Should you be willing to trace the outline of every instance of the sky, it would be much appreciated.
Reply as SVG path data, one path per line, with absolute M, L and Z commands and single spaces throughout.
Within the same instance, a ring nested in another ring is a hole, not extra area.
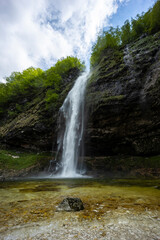
M 100 30 L 101 30 L 105 27 L 112 26 L 116 27 L 117 25 L 122 26 L 125 20 L 133 18 L 139 13 L 145 12 L 151 7 L 152 7 L 156 0 L 0 0 L 0 81 L 4 82 L 5 77 L 9 76 L 14 71 L 22 71 L 32 66 L 36 68 L 38 67 L 44 70 L 48 69 L 55 64 L 57 60 L 67 56 L 76 56 L 83 61 L 88 62 L 90 56 L 92 44 L 94 43 Z

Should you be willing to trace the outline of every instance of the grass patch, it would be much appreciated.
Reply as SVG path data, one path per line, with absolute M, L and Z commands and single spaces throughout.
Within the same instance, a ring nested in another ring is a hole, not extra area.
M 41 154 L 34 153 L 22 152 L 14 151 L 0 150 L 0 168 L 3 169 L 12 169 L 19 170 L 27 168 L 34 165 L 38 163 L 42 164 L 44 161 L 44 163 L 51 157 L 50 154 L 51 153 L 39 153 Z

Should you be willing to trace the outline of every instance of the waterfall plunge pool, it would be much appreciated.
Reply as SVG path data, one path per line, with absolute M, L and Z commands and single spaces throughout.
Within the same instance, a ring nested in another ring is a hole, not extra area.
M 0 200 L 1 204 L 0 209 L 0 221 L 1 225 L 0 230 L 0 239 L 89 239 L 160 239 L 160 180 L 119 179 L 40 179 L 36 180 L 13 181 L 0 183 Z M 85 210 L 78 212 L 56 212 L 56 206 L 66 197 L 80 197 L 84 204 Z

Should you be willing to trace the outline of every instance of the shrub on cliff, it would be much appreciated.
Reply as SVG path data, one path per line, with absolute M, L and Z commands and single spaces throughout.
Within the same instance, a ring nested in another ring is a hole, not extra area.
M 40 91 L 45 91 L 45 100 L 48 106 L 53 104 L 58 98 L 61 89 L 62 79 L 68 75 L 69 71 L 73 68 L 78 68 L 81 72 L 84 68 L 84 65 L 80 61 L 80 60 L 74 57 L 68 57 L 57 61 L 56 65 L 45 71 L 41 70 L 43 69 L 30 67 L 22 72 L 13 72 L 10 76 L 6 78 L 6 83 L 0 83 L 0 116 L 4 115 L 10 117 L 15 117 L 18 113 L 23 111 L 27 106 L 28 102 L 33 100 Z
M 0 115 L 8 112 L 8 108 L 12 106 L 10 105 L 14 105 L 14 111 L 16 108 L 16 104 L 20 102 L 23 106 L 24 104 L 24 99 L 30 98 L 33 94 L 35 94 L 40 87 L 42 87 L 43 76 L 43 72 L 44 71 L 39 68 L 36 69 L 32 67 L 31 67 L 21 72 L 23 73 L 17 72 L 13 72 L 10 76 L 6 78 L 6 83 L 1 83 L 0 86 Z M 11 108 L 9 111 L 11 113 Z M 10 114 L 9 114 L 10 116 L 14 114 Z
M 150 32 L 153 33 L 157 33 L 155 32 L 160 31 L 160 0 L 158 0 L 153 7 L 153 8 L 150 14 L 150 20 L 149 18 L 150 22 Z
M 119 28 L 113 29 L 113 28 L 97 37 L 97 42 L 93 45 L 92 52 L 90 60 L 91 67 L 92 67 L 99 63 L 101 57 L 104 50 L 110 47 L 111 48 L 117 48 L 118 46 L 127 44 L 131 42 L 139 37 L 143 34 L 152 34 L 157 32 L 160 31 L 160 0 L 156 0 L 158 1 L 154 4 L 153 8 L 149 9 L 146 13 L 142 13 L 141 15 L 138 14 L 135 19 L 132 19 L 130 24 L 129 20 L 126 20 L 124 24 L 121 28 L 120 30 Z
M 115 30 L 112 26 L 109 30 L 110 31 L 105 31 L 101 34 L 103 35 L 98 36 L 97 41 L 93 46 L 92 49 L 92 54 L 90 59 L 90 63 L 92 67 L 93 66 L 97 63 L 98 63 L 102 53 L 104 49 L 111 47 L 111 48 L 115 48 L 119 46 L 120 42 L 120 32 L 118 26 Z
M 46 104 L 46 108 L 49 109 L 53 107 L 58 99 L 61 91 L 62 81 L 63 83 L 63 78 L 67 77 L 71 69 L 77 68 L 78 69 L 81 71 L 86 67 L 81 63 L 79 59 L 75 57 L 72 57 L 68 56 L 67 58 L 63 58 L 60 60 L 58 60 L 56 64 L 48 70 L 45 72 L 44 85 L 48 89 L 46 93 L 46 99 L 45 97 Z

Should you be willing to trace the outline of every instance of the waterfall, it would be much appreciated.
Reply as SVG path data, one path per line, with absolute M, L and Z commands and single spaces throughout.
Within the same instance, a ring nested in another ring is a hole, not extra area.
M 60 163 L 57 163 L 59 164 L 57 165 L 62 167 L 58 167 L 59 175 L 62 177 L 77 177 L 80 169 L 77 169 L 80 148 L 82 141 L 84 125 L 84 99 L 87 80 L 88 76 L 88 72 L 84 72 L 81 76 L 78 77 L 73 87 L 68 94 L 61 108 L 60 108 L 59 131 L 58 142 L 57 140 L 58 146 L 58 154 L 60 153 L 61 157 L 60 158 Z

